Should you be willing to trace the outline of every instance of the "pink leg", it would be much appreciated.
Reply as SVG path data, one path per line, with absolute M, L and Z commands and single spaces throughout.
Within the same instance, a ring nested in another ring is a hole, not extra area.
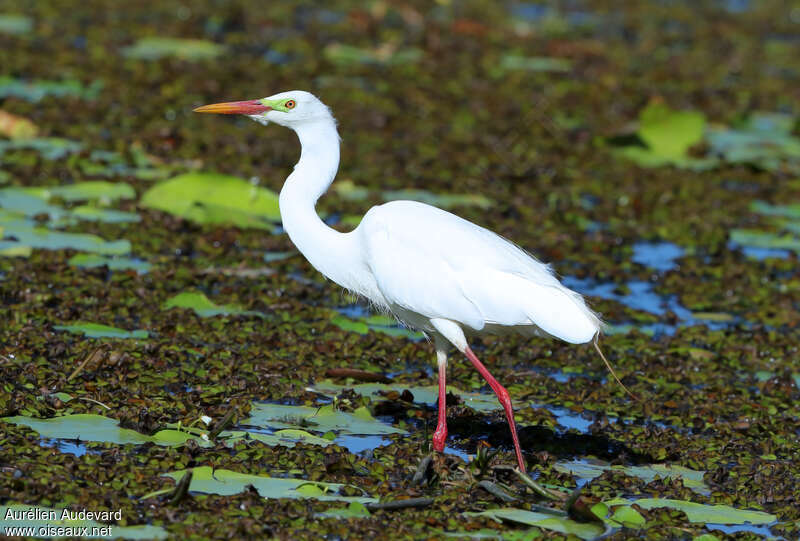
M 444 452 L 445 442 L 448 434 L 446 420 L 446 363 L 440 358 L 439 365 L 439 385 L 438 414 L 437 427 L 433 435 L 433 447 L 436 452 Z
M 519 469 L 524 473 L 526 470 L 519 443 L 513 413 L 512 405 L 510 397 L 506 389 L 501 385 L 497 381 L 490 373 L 467 345 L 465 352 L 466 355 L 471 362 L 488 383 L 497 396 L 500 403 L 504 409 L 511 432 L 513 442 L 518 463 Z

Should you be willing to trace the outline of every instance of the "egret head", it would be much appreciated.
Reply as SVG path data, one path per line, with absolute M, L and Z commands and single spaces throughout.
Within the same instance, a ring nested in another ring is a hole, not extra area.
M 315 95 L 305 91 L 294 90 L 280 93 L 265 98 L 245 101 L 217 103 L 196 108 L 194 112 L 207 113 L 230 114 L 243 114 L 260 123 L 265 125 L 271 122 L 295 129 L 304 124 L 320 120 L 333 120 L 332 113 Z

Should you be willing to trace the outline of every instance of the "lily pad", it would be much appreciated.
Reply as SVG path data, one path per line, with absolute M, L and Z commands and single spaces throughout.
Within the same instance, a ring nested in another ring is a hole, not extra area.
M 135 197 L 136 193 L 132 186 L 123 182 L 93 181 L 86 181 L 73 184 L 47 188 L 48 193 L 68 201 L 98 200 L 104 204 L 108 204 L 119 199 L 131 199 Z
M 352 502 L 346 508 L 332 509 L 319 513 L 315 516 L 322 518 L 351 519 L 349 518 L 366 518 L 370 516 L 370 513 L 362 503 L 356 502 Z
M 226 52 L 226 46 L 209 41 L 196 39 L 185 39 L 153 36 L 139 39 L 131 46 L 123 48 L 123 55 L 129 58 L 144 60 L 155 60 L 167 57 L 174 57 L 182 60 L 195 61 L 216 58 Z
M 272 223 L 281 220 L 277 194 L 267 189 L 253 185 L 241 178 L 214 173 L 187 173 L 158 184 L 147 191 L 142 197 L 140 202 L 142 206 L 167 212 L 201 224 L 231 225 L 264 229 L 273 229 Z
M 81 251 L 107 255 L 125 255 L 131 252 L 130 242 L 126 240 L 107 241 L 95 235 L 78 233 L 67 233 L 36 227 L 8 227 L 4 232 L 6 238 L 13 237 L 15 241 L 0 241 L 0 248 L 8 248 L 16 246 L 27 246 L 33 248 L 52 250 L 72 249 Z
M 667 165 L 698 169 L 706 169 L 716 165 L 717 161 L 711 158 L 693 158 L 688 155 L 688 149 L 703 140 L 705 125 L 705 117 L 701 112 L 673 110 L 663 103 L 650 103 L 639 113 L 639 126 L 637 134 L 645 146 L 644 147 L 632 145 L 621 148 L 618 153 L 644 167 L 655 167 Z
M 0 14 L 0 33 L 14 35 L 21 35 L 29 33 L 33 30 L 33 19 L 27 16 L 19 14 L 7 14 Z
M 284 429 L 267 434 L 251 431 L 224 431 L 220 433 L 220 437 L 226 444 L 231 445 L 240 440 L 245 439 L 250 439 L 258 441 L 270 446 L 282 446 L 291 448 L 297 443 L 302 443 L 321 446 L 324 447 L 335 443 L 328 439 L 316 436 L 304 430 L 296 429 Z
M 164 539 L 168 538 L 168 533 L 164 528 L 154 525 L 143 525 L 121 526 L 115 524 L 111 525 L 91 520 L 72 520 L 60 518 L 64 508 L 57 509 L 25 504 L 0 505 L 0 531 L 4 531 L 7 535 L 11 535 L 8 530 L 12 528 L 29 528 L 33 533 L 24 533 L 25 536 L 50 538 L 50 535 L 42 535 L 38 533 L 40 527 L 46 532 L 48 528 L 67 528 L 64 532 L 66 537 L 83 537 L 82 529 L 87 528 L 89 533 L 98 532 L 94 537 L 111 537 L 129 540 L 143 540 Z M 23 520 L 14 520 L 13 516 L 26 516 Z M 32 513 L 35 518 L 27 518 L 26 513 Z M 109 534 L 101 534 L 104 528 L 108 529 Z
M 116 210 L 99 208 L 87 205 L 81 205 L 70 210 L 70 215 L 86 221 L 94 221 L 106 223 L 132 223 L 139 222 L 141 218 L 139 214 Z
M 572 65 L 569 60 L 560 58 L 544 57 L 529 57 L 510 54 L 506 54 L 500 60 L 499 66 L 502 70 L 513 71 L 550 72 L 563 73 L 571 71 Z
M 331 431 L 341 434 L 372 435 L 381 434 L 403 434 L 407 432 L 382 422 L 374 418 L 367 408 L 363 407 L 356 409 L 353 413 L 336 411 L 331 404 L 317 408 L 311 407 L 274 404 L 254 403 L 250 413 L 252 415 L 241 424 L 246 425 L 270 428 L 299 428 L 307 431 L 324 433 Z
M 69 325 L 56 325 L 52 328 L 56 330 L 63 330 L 75 334 L 82 334 L 90 338 L 131 338 L 144 339 L 148 337 L 149 333 L 145 330 L 139 330 L 129 331 L 113 327 L 95 323 L 86 323 L 81 322 Z
M 198 292 L 182 292 L 168 300 L 163 305 L 163 309 L 179 308 L 192 309 L 199 317 L 211 317 L 221 315 L 251 315 L 264 317 L 263 313 L 256 311 L 251 311 L 245 310 L 235 305 L 217 305 L 207 298 L 205 294 Z
M 565 473 L 570 473 L 578 477 L 590 480 L 600 476 L 604 471 L 619 471 L 631 476 L 640 478 L 646 482 L 651 482 L 658 476 L 662 478 L 673 478 L 680 477 L 683 481 L 683 485 L 701 494 L 709 494 L 710 490 L 703 480 L 704 472 L 694 470 L 677 465 L 657 464 L 645 466 L 633 466 L 611 465 L 602 461 L 585 459 L 577 461 L 555 463 L 555 470 Z
M 472 206 L 476 206 L 483 209 L 489 209 L 494 203 L 488 198 L 479 194 L 436 194 L 425 190 L 409 189 L 404 190 L 390 191 L 382 192 L 383 201 L 406 200 L 410 200 L 417 201 L 447 209 L 455 207 Z
M 415 63 L 422 58 L 423 52 L 419 49 L 415 48 L 397 49 L 389 44 L 373 49 L 360 48 L 340 43 L 334 43 L 327 45 L 323 51 L 325 58 L 334 63 L 343 65 L 364 64 L 398 65 Z
M 14 97 L 32 102 L 38 102 L 47 97 L 74 97 L 93 101 L 99 94 L 104 84 L 100 81 L 94 81 L 87 86 L 76 80 L 51 81 L 45 80 L 34 80 L 28 81 L 0 75 L 0 98 Z
M 279 478 L 247 474 L 224 469 L 213 469 L 209 466 L 201 466 L 193 469 L 189 491 L 227 496 L 241 493 L 251 486 L 264 498 L 280 498 L 297 499 L 312 498 L 323 501 L 343 501 L 364 503 L 375 502 L 376 498 L 368 497 L 358 497 L 344 496 L 339 493 L 344 485 L 335 483 L 313 482 L 301 479 Z M 166 474 L 178 483 L 188 471 L 186 469 Z
M 634 502 L 643 509 L 668 508 L 679 510 L 684 512 L 690 522 L 699 523 L 726 524 L 769 524 L 777 520 L 776 516 L 762 511 L 742 510 L 725 505 L 710 505 L 680 500 L 656 498 L 643 498 Z
M 37 152 L 46 160 L 58 160 L 70 154 L 79 152 L 83 147 L 82 143 L 61 138 L 55 137 L 38 137 L 36 138 L 14 139 L 15 140 L 0 141 L 0 156 L 6 152 L 18 150 L 31 150 Z M 2 78 L 0 78 L 0 97 L 2 97 Z
M 640 114 L 638 135 L 652 151 L 658 155 L 671 158 L 680 158 L 685 156 L 690 147 L 702 141 L 705 125 L 705 118 L 702 113 L 689 111 L 676 111 L 661 103 L 650 103 Z
M 330 396 L 335 396 L 345 389 L 350 389 L 363 396 L 368 396 L 374 400 L 380 400 L 389 392 L 401 393 L 406 390 L 412 393 L 415 402 L 433 405 L 438 401 L 438 386 L 434 385 L 428 386 L 411 386 L 400 384 L 365 383 L 352 385 L 341 385 L 334 383 L 330 380 L 325 380 L 313 386 L 314 391 Z M 457 395 L 464 403 L 474 410 L 486 412 L 502 409 L 495 395 L 463 391 L 448 385 L 447 392 Z
M 785 166 L 795 173 L 800 172 L 800 138 L 791 135 L 795 122 L 794 116 L 778 113 L 757 112 L 752 114 L 738 126 L 731 128 L 723 127 L 710 129 L 707 136 L 712 152 L 722 156 L 728 163 L 745 163 L 769 171 L 778 170 Z
M 1 420 L 7 423 L 27 426 L 46 438 L 69 439 L 79 439 L 83 441 L 102 442 L 117 444 L 136 444 L 153 443 L 164 446 L 183 445 L 188 439 L 197 439 L 186 432 L 175 430 L 162 430 L 150 436 L 138 432 L 134 430 L 120 427 L 118 420 L 95 414 L 75 414 L 45 419 L 22 416 L 6 417 Z
M 109 257 L 96 254 L 77 254 L 69 259 L 68 264 L 72 266 L 84 268 L 92 268 L 105 266 L 112 270 L 134 270 L 141 274 L 148 272 L 153 265 L 143 260 L 124 257 Z
M 732 242 L 743 246 L 772 249 L 782 249 L 800 252 L 800 238 L 790 234 L 782 234 L 750 229 L 735 229 L 730 232 L 730 238 Z
M 568 518 L 542 513 L 513 508 L 501 508 L 471 513 L 464 513 L 468 516 L 478 516 L 491 518 L 499 522 L 506 521 L 511 521 L 569 535 L 573 535 L 586 540 L 593 539 L 599 536 L 604 532 L 604 528 L 596 524 L 590 523 L 581 523 Z

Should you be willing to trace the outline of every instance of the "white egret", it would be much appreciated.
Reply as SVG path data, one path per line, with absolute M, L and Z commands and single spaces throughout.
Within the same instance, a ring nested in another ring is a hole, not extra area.
M 327 226 L 315 212 L 316 202 L 334 180 L 340 160 L 340 139 L 333 115 L 319 99 L 306 91 L 291 91 L 256 100 L 211 104 L 194 110 L 203 113 L 243 114 L 264 125 L 272 122 L 295 130 L 301 145 L 301 157 L 284 183 L 279 200 L 283 227 L 295 245 L 318 271 L 344 288 L 363 297 L 380 310 L 392 314 L 405 325 L 422 331 L 434 339 L 439 371 L 438 425 L 432 437 L 434 450 L 443 452 L 447 435 L 445 390 L 447 352 L 451 344 L 468 358 L 496 394 L 504 410 L 510 429 L 519 469 L 526 471 L 514 421 L 511 399 L 505 388 L 493 377 L 469 347 L 466 336 L 514 332 L 526 335 L 547 335 L 575 344 L 589 342 L 599 334 L 601 322 L 592 310 L 588 308 L 581 295 L 563 286 L 548 267 L 503 237 L 441 209 L 415 201 L 394 201 L 371 208 L 353 232 L 341 233 Z

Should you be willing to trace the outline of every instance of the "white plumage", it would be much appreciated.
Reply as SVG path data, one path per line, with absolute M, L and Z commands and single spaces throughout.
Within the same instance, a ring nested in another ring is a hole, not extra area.
M 447 434 L 444 397 L 447 343 L 452 344 L 469 358 L 497 394 L 510 424 L 519 468 L 526 469 L 519 446 L 508 392 L 485 369 L 466 343 L 468 335 L 490 333 L 517 332 L 527 335 L 544 333 L 571 343 L 588 343 L 600 331 L 600 320 L 586 305 L 581 295 L 563 286 L 549 268 L 512 243 L 490 231 L 435 207 L 414 201 L 395 201 L 371 208 L 354 231 L 342 234 L 328 227 L 316 214 L 315 204 L 334 179 L 339 163 L 339 139 L 334 118 L 327 107 L 309 92 L 289 91 L 259 100 L 218 104 L 198 108 L 199 112 L 242 113 L 265 125 L 272 122 L 292 128 L 298 135 L 302 148 L 300 160 L 286 181 L 279 197 L 284 230 L 312 265 L 331 280 L 360 295 L 409 326 L 424 331 L 435 339 L 439 369 L 439 418 L 433 446 L 442 452 Z

